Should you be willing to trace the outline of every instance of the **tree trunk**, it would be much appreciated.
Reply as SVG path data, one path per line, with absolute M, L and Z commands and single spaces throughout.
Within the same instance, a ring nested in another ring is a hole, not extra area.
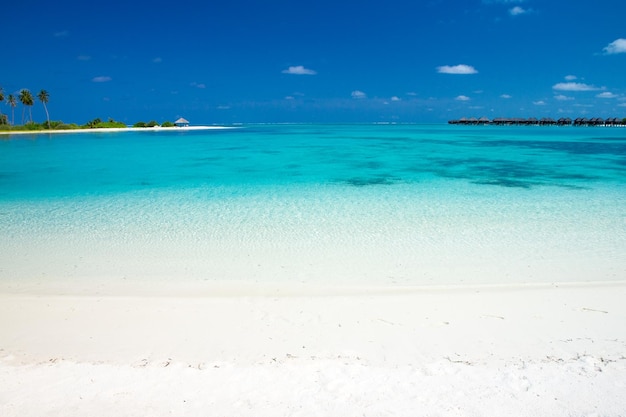
M 46 113 L 48 129 L 50 129 L 50 120 L 49 115 L 46 104 L 44 102 L 43 105 L 44 103 L 44 108 Z

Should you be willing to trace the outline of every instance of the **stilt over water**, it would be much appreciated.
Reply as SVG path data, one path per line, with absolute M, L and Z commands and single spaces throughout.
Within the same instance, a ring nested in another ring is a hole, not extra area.
M 573 120 L 569 118 L 560 118 L 557 120 L 545 117 L 540 119 L 532 118 L 495 118 L 491 120 L 486 117 L 482 117 L 478 119 L 474 117 L 470 118 L 462 117 L 464 118 L 449 120 L 448 124 L 473 125 L 514 125 L 518 126 L 529 125 L 552 126 L 552 125 L 563 126 L 626 126 L 626 118 L 620 119 L 616 117 L 604 119 L 599 117 L 593 118 L 586 118 L 580 117 Z

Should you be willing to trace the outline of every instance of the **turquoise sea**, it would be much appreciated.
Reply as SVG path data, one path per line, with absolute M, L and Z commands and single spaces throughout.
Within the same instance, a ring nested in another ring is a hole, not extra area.
M 86 285 L 130 281 L 236 281 L 336 285 L 432 285 L 624 280 L 626 276 L 626 128 L 452 126 L 444 125 L 246 125 L 230 129 L 193 131 L 152 131 L 0 136 L 0 283 L 15 289 L 21 285 L 44 285 L 49 281 Z

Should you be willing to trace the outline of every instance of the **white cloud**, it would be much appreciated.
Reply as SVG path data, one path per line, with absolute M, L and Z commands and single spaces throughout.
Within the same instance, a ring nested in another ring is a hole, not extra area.
M 446 65 L 437 67 L 438 73 L 447 74 L 461 74 L 463 75 L 468 74 L 475 74 L 479 72 L 472 66 L 461 64 L 459 65 L 452 66 Z
M 460 95 L 456 97 L 455 100 L 460 101 L 469 101 L 470 99 L 470 98 L 464 95 Z
M 561 101 L 567 101 L 574 100 L 574 98 L 572 97 L 567 96 L 560 94 L 555 96 L 554 95 L 554 99 Z
M 570 82 L 564 83 L 558 83 L 551 87 L 555 90 L 564 91 L 595 91 L 601 89 L 594 86 L 582 83 Z
M 285 96 L 284 99 L 287 100 L 295 100 L 295 97 L 293 96 Z
M 291 66 L 287 69 L 282 71 L 282 73 L 286 74 L 299 75 L 316 75 L 317 73 L 316 71 L 309 69 L 308 69 L 303 66 Z
M 596 96 L 596 97 L 601 98 L 609 98 L 607 99 L 616 98 L 619 97 L 615 94 L 610 92 L 604 92 L 597 95 Z
M 357 99 L 363 99 L 367 97 L 367 96 L 364 92 L 357 90 L 353 91 L 352 90 L 351 97 Z
M 577 76 L 573 75 L 568 75 L 563 78 L 568 81 L 572 81 L 577 79 Z
M 519 6 L 516 6 L 509 10 L 509 14 L 513 15 L 511 16 L 516 16 L 528 13 L 528 10 L 526 10 Z
M 391 101 L 401 101 L 401 99 L 397 96 L 392 96 L 391 99 Z
M 160 63 L 162 62 L 162 58 L 158 57 L 155 58 L 151 61 L 154 63 Z
M 193 82 L 189 84 L 193 87 L 195 87 L 201 89 L 205 89 L 206 87 L 207 86 L 203 83 L 202 83 Z
M 622 38 L 621 38 L 612 42 L 602 50 L 607 54 L 613 54 L 626 53 L 626 39 Z
M 621 107 L 626 107 L 626 103 L 622 103 L 620 104 L 617 105 Z
M 500 97 L 504 99 L 508 99 L 512 98 L 512 96 L 508 94 L 502 94 Z
M 93 82 L 99 83 L 108 82 L 112 80 L 112 78 L 108 76 L 97 76 L 92 79 Z
M 533 104 L 539 106 L 541 106 L 546 105 L 545 101 L 541 100 L 537 101 L 534 101 Z

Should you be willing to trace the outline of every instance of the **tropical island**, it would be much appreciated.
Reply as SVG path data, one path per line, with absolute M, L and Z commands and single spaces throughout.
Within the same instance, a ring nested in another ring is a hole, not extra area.
M 184 128 L 189 129 L 210 128 L 206 126 L 197 126 L 191 127 L 186 119 L 180 118 L 174 122 L 166 121 L 159 123 L 154 120 L 148 122 L 138 121 L 131 126 L 111 118 L 105 121 L 99 118 L 95 118 L 84 124 L 68 123 L 61 121 L 50 120 L 47 105 L 51 96 L 46 90 L 42 90 L 35 96 L 28 89 L 21 89 L 18 95 L 11 94 L 5 95 L 3 88 L 0 85 L 0 105 L 6 103 L 11 109 L 10 120 L 8 114 L 4 114 L 0 107 L 0 134 L 29 133 L 44 133 L 82 131 L 93 129 L 121 130 L 137 128 L 155 129 L 164 128 Z M 43 105 L 46 115 L 46 121 L 39 123 L 34 121 L 32 115 L 32 108 L 35 103 L 35 97 Z M 22 124 L 15 124 L 15 110 L 19 101 L 22 106 Z
M 0 133 L 5 132 L 9 133 L 26 132 L 30 133 L 54 131 L 65 130 L 107 129 L 120 129 L 129 128 L 129 126 L 122 122 L 116 121 L 110 118 L 105 122 L 98 117 L 86 123 L 81 125 L 74 123 L 65 123 L 61 121 L 48 121 L 40 123 L 34 122 L 28 122 L 22 125 L 14 125 L 3 123 L 0 119 Z M 173 122 L 167 121 L 160 124 L 155 121 L 145 122 L 140 121 L 136 123 L 131 127 L 136 128 L 177 127 Z

